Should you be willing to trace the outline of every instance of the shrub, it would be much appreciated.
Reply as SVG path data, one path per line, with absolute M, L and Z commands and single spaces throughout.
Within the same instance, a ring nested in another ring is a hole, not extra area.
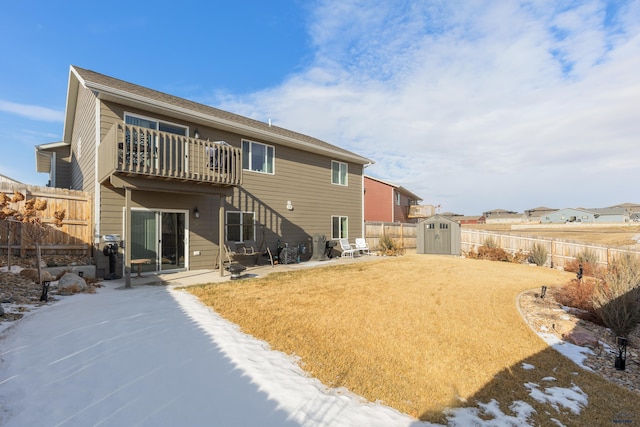
M 499 246 L 495 240 L 492 236 L 490 236 L 486 238 L 483 244 L 484 247 L 491 248 L 491 249 L 495 248 L 499 248 Z
M 576 259 L 579 263 L 586 264 L 597 265 L 598 259 L 598 257 L 595 251 L 587 248 L 577 254 Z
M 404 251 L 403 248 L 387 235 L 383 235 L 379 243 L 382 255 L 393 256 L 402 255 Z
M 564 265 L 564 269 L 565 271 L 577 273 L 579 270 L 579 266 L 582 264 L 583 268 L 583 276 L 599 277 L 600 273 L 599 269 L 600 270 L 596 264 L 587 263 L 581 263 L 578 259 L 573 259 L 575 260 L 567 261 Z
M 640 259 L 630 254 L 625 254 L 613 259 L 608 271 L 604 275 L 604 279 L 595 286 L 593 297 L 593 304 L 596 312 L 607 326 L 618 336 L 626 337 L 640 322 Z
M 486 246 L 482 246 L 478 248 L 478 258 L 486 260 L 496 261 L 511 262 L 512 258 L 508 252 L 501 248 L 497 247 Z
M 545 245 L 540 243 L 535 243 L 531 250 L 530 257 L 530 261 L 538 266 L 542 266 L 546 263 L 548 254 Z
M 563 305 L 594 313 L 595 313 L 593 302 L 594 289 L 597 283 L 596 279 L 590 278 L 581 281 L 574 279 L 562 286 L 558 291 L 555 296 L 556 301 Z
M 477 252 L 472 249 L 464 254 L 467 258 L 506 262 L 523 263 L 528 258 L 528 254 L 520 251 L 513 255 L 496 245 L 495 241 L 490 238 L 485 241 L 485 245 L 478 247 Z
M 518 250 L 512 257 L 511 262 L 521 264 L 525 263 L 528 259 L 530 255 L 526 253 L 521 250 Z

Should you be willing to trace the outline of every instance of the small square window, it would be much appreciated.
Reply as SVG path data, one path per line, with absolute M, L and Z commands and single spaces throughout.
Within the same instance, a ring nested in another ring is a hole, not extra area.
M 255 212 L 246 212 L 228 211 L 226 214 L 226 238 L 225 240 L 237 242 L 241 242 L 247 240 L 254 240 L 255 236 Z

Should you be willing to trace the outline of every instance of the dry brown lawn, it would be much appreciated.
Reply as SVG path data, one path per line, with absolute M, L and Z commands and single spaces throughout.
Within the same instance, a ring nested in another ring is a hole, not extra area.
M 443 411 L 447 407 L 470 406 L 496 398 L 503 412 L 509 413 L 508 407 L 515 399 L 527 402 L 537 410 L 533 420 L 538 425 L 548 425 L 552 416 L 566 425 L 609 425 L 617 413 L 637 407 L 640 402 L 638 396 L 585 371 L 546 345 L 524 322 L 516 307 L 517 294 L 525 290 L 562 284 L 573 275 L 540 267 L 439 256 L 414 254 L 396 258 L 272 274 L 264 278 L 187 288 L 224 317 L 239 325 L 243 331 L 269 343 L 273 349 L 298 356 L 302 367 L 311 375 L 332 387 L 342 386 L 372 401 L 378 401 L 423 420 L 446 422 Z M 565 387 L 579 386 L 589 397 L 589 404 L 579 417 L 566 410 L 558 411 L 531 398 L 525 385 L 529 382 L 544 386 Z M 522 363 L 533 364 L 537 369 L 525 370 Z M 550 376 L 557 379 L 550 385 L 542 379 Z
M 511 230 L 511 224 L 466 224 L 462 226 L 465 228 L 508 233 L 512 234 L 545 238 L 554 238 L 566 240 L 571 240 L 583 243 L 591 243 L 610 246 L 626 246 L 638 244 L 634 237 L 640 233 L 640 224 L 618 225 L 614 225 L 602 227 L 582 227 L 571 224 L 564 227 L 559 227 L 520 229 Z

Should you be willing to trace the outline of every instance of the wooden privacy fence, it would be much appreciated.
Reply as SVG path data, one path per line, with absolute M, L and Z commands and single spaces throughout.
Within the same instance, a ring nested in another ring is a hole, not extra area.
M 43 255 L 73 255 L 90 256 L 90 251 L 92 238 L 91 215 L 91 203 L 90 194 L 85 192 L 72 190 L 7 183 L 0 183 L 0 191 L 12 196 L 15 190 L 22 193 L 27 200 L 34 198 L 47 201 L 47 208 L 38 215 L 45 224 L 52 224 L 54 220 L 54 211 L 65 210 L 65 216 L 62 227 L 58 228 L 52 225 L 50 232 L 45 238 L 41 246 Z M 28 239 L 23 231 L 20 223 L 12 223 L 11 228 L 11 242 L 8 241 L 9 231 L 7 222 L 0 222 L 0 254 L 6 255 L 8 250 L 12 250 L 12 255 L 18 254 L 22 257 L 31 255 L 35 253 L 35 245 Z M 11 206 L 20 208 L 24 207 L 24 201 Z
M 411 223 L 368 222 L 365 222 L 365 238 L 370 248 L 375 250 L 380 248 L 380 241 L 383 236 L 389 237 L 403 248 L 406 249 L 415 249 L 417 246 L 417 224 Z
M 464 252 L 470 252 L 485 244 L 489 238 L 499 247 L 510 253 L 514 254 L 520 251 L 526 253 L 530 253 L 535 243 L 544 245 L 547 251 L 547 263 L 553 267 L 559 267 L 564 266 L 566 262 L 574 260 L 582 253 L 586 251 L 595 255 L 598 264 L 607 267 L 613 258 L 622 253 L 631 253 L 640 256 L 640 251 L 636 251 L 610 247 L 602 245 L 587 244 L 558 239 L 544 239 L 532 237 L 519 236 L 477 230 L 461 229 L 461 250 Z

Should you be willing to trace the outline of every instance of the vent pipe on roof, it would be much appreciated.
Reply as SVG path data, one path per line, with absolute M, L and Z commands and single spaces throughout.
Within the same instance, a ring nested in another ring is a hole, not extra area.
M 271 127 L 272 123 L 271 122 L 271 118 L 269 118 L 268 121 L 268 126 Z

